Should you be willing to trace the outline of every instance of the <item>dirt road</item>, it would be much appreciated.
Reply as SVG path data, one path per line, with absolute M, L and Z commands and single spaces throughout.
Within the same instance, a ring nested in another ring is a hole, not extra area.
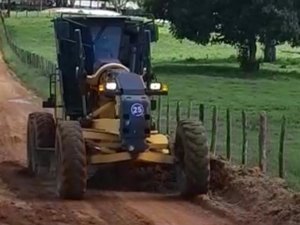
M 166 196 L 157 194 L 104 191 L 94 190 L 89 190 L 85 200 L 81 201 L 64 201 L 57 199 L 54 190 L 53 181 L 41 180 L 29 176 L 26 172 L 26 160 L 25 156 L 26 146 L 26 126 L 27 116 L 31 111 L 41 110 L 40 106 L 40 100 L 22 86 L 13 75 L 9 71 L 1 57 L 0 60 L 0 137 L 0 224 L 28 225 L 31 224 L 95 224 L 104 225 L 108 224 L 117 225 L 143 225 L 147 224 L 160 225 L 235 225 L 233 221 L 213 211 L 202 208 L 198 205 L 182 201 L 173 196 Z

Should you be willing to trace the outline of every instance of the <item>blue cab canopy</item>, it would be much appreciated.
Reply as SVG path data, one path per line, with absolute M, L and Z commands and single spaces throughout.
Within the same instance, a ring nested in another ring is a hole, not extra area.
M 118 62 L 130 68 L 131 72 L 142 75 L 145 70 L 149 72 L 145 79 L 150 79 L 151 64 L 150 60 L 151 54 L 150 47 L 150 43 L 158 40 L 158 32 L 153 20 L 148 20 L 141 17 L 126 16 L 112 11 L 102 10 L 78 10 L 70 9 L 70 10 L 61 11 L 61 15 L 57 17 L 53 20 L 57 47 L 57 60 L 63 87 L 63 98 L 66 114 L 72 117 L 78 117 L 82 115 L 83 111 L 82 106 L 80 85 L 78 77 L 78 68 L 80 68 L 80 73 L 93 74 L 98 68 L 107 63 L 112 62 Z

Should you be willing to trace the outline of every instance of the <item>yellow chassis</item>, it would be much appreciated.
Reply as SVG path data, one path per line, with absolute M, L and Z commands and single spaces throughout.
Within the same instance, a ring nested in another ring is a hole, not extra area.
M 117 162 L 132 161 L 137 162 L 165 164 L 174 164 L 174 157 L 170 154 L 169 141 L 165 135 L 160 134 L 156 131 L 152 131 L 150 136 L 145 140 L 150 147 L 145 151 L 136 155 L 133 155 L 128 152 L 120 152 L 121 144 L 119 132 L 120 119 L 114 119 L 118 114 L 118 97 L 114 101 L 104 99 L 102 105 L 96 110 L 89 115 L 93 119 L 92 127 L 89 129 L 82 129 L 83 136 L 86 143 L 99 149 L 91 154 L 87 154 L 89 164 L 105 164 Z M 55 118 L 64 118 L 64 112 L 57 107 L 55 110 Z M 63 103 L 57 102 L 58 105 Z
M 169 164 L 174 164 L 174 157 L 170 153 L 169 146 L 169 142 L 168 138 L 164 135 L 160 134 L 156 131 L 152 131 L 150 136 L 145 140 L 150 147 L 145 151 L 136 155 L 133 155 L 128 152 L 122 152 L 118 151 L 121 146 L 119 135 L 119 127 L 120 121 L 117 119 L 97 119 L 93 120 L 93 124 L 91 129 L 83 129 L 83 136 L 86 142 L 91 144 L 96 149 L 96 153 L 88 155 L 88 160 L 89 164 L 103 164 L 126 161 L 131 161 L 148 163 Z

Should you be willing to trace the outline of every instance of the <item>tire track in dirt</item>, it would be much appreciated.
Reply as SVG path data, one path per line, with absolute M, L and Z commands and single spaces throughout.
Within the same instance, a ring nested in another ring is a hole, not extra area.
M 53 180 L 49 180 L 30 177 L 27 173 L 24 167 L 14 162 L 5 162 L 0 164 L 0 177 L 6 188 L 14 194 L 14 204 L 26 206 L 31 213 L 26 212 L 26 208 L 21 208 L 27 217 L 26 218 L 34 221 L 39 220 L 42 224 L 53 223 L 58 221 L 65 224 L 97 224 L 104 225 L 108 224 L 125 225 L 178 225 L 188 225 L 196 222 L 206 225 L 227 225 L 236 224 L 234 220 L 230 220 L 211 210 L 206 210 L 198 205 L 183 201 L 174 195 L 165 195 L 144 193 L 128 192 L 100 191 L 89 190 L 84 200 L 80 201 L 64 201 L 57 199 L 54 190 L 54 185 Z
M 207 225 L 212 225 L 216 224 L 221 225 L 229 225 L 235 223 L 224 216 L 222 216 L 211 212 L 215 211 L 207 210 L 199 206 L 183 200 L 176 195 L 168 195 L 164 196 L 159 194 L 137 193 L 118 193 L 116 194 L 125 200 L 127 205 L 134 208 L 147 215 L 157 224 L 167 225 L 168 224 L 173 224 L 188 225 L 193 224 L 197 221 L 201 221 L 202 218 L 206 218 L 205 223 Z M 147 205 L 144 203 L 147 202 Z
M 53 180 L 36 178 L 30 176 L 24 167 L 14 162 L 4 162 L 0 164 L 0 177 L 2 181 L 6 186 L 10 192 L 14 193 L 14 198 L 12 199 L 13 205 L 25 205 L 31 212 L 30 214 L 23 208 L 28 219 L 41 222 L 41 224 L 47 224 L 59 222 L 65 224 L 95 224 L 104 225 L 108 224 L 125 225 L 129 224 L 136 225 L 148 225 L 153 224 L 142 215 L 133 211 L 117 198 L 105 196 L 95 191 L 88 192 L 86 199 L 79 201 L 64 201 L 57 198 L 54 191 L 54 185 Z

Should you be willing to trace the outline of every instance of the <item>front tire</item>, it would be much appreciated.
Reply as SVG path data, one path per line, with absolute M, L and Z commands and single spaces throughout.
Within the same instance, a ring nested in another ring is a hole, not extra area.
M 76 200 L 82 199 L 84 194 L 86 190 L 87 180 L 87 166 L 86 151 L 80 123 L 76 121 L 63 121 L 58 125 L 56 139 L 56 157 L 57 167 L 56 166 L 57 175 L 56 180 L 58 196 L 64 199 L 72 199 Z
M 54 153 L 50 151 L 39 151 L 38 148 L 45 148 L 54 149 L 55 137 L 55 124 L 53 116 L 49 113 L 39 112 L 36 112 L 29 114 L 28 118 L 27 131 L 27 166 L 31 174 L 36 175 L 40 175 L 44 170 L 49 171 L 51 164 L 51 155 Z
M 206 134 L 205 133 L 205 129 L 201 122 L 196 122 L 188 120 L 184 120 L 179 122 L 177 127 L 174 148 L 174 152 L 179 164 L 177 167 L 177 179 L 179 186 L 180 192 L 183 197 L 191 198 L 202 194 L 207 194 L 209 187 L 210 170 L 209 159 L 209 152 Z

